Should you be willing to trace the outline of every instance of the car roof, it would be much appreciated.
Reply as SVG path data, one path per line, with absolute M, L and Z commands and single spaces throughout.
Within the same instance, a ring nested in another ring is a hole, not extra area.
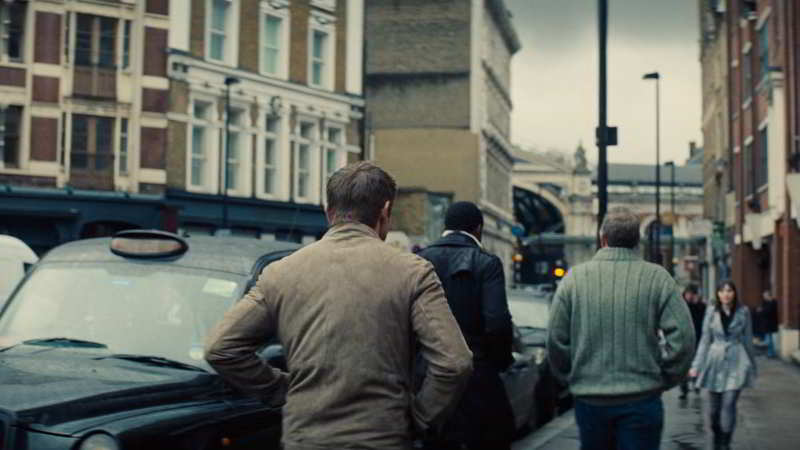
M 13 236 L 7 235 L 0 235 L 0 259 L 9 259 L 18 260 L 23 262 L 33 264 L 39 259 L 34 252 L 21 240 Z
M 136 258 L 127 258 L 116 255 L 110 251 L 111 237 L 79 240 L 63 244 L 52 249 L 42 260 L 42 264 L 58 262 L 117 262 L 177 264 L 181 266 L 249 275 L 257 261 L 263 256 L 275 253 L 288 253 L 301 247 L 301 244 L 279 241 L 267 241 L 243 237 L 228 237 L 195 236 L 184 238 L 188 244 L 188 250 L 178 257 L 146 259 Z

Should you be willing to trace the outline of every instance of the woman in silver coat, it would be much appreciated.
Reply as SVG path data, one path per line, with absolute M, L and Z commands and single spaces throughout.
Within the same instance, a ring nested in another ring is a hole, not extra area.
M 736 419 L 736 405 L 741 389 L 752 386 L 757 372 L 753 344 L 751 313 L 745 305 L 739 304 L 735 284 L 730 281 L 725 281 L 718 287 L 715 305 L 707 309 L 702 328 L 702 336 L 689 375 L 696 378 L 696 386 L 709 389 L 711 422 L 714 435 L 715 449 L 729 449 Z

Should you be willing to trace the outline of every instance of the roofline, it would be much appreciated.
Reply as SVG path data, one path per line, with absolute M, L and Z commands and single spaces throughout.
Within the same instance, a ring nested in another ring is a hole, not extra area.
M 503 0 L 487 0 L 487 4 L 495 19 L 499 24 L 501 33 L 510 49 L 512 55 L 522 48 L 521 42 L 512 22 L 510 13 L 506 7 Z

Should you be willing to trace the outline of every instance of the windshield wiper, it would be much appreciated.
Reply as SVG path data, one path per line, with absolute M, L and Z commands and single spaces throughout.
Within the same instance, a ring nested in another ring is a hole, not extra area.
M 154 366 L 174 368 L 185 370 L 198 371 L 208 373 L 206 370 L 200 367 L 163 357 L 148 355 L 124 354 L 114 354 L 95 358 L 96 360 L 107 359 L 118 359 L 136 362 Z
M 65 337 L 51 337 L 53 338 L 32 339 L 23 341 L 22 344 L 33 345 L 63 347 L 99 348 L 107 348 L 107 345 L 101 343 Z

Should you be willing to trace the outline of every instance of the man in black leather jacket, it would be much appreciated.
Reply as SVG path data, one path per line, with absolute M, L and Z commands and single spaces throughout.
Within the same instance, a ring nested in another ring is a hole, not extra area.
M 483 250 L 481 240 L 483 225 L 483 215 L 476 205 L 470 202 L 456 202 L 447 210 L 445 221 L 446 230 L 440 239 L 418 254 L 431 262 L 442 283 L 450 307 L 473 354 L 473 373 L 464 394 L 451 419 L 445 426 L 441 442 L 434 444 L 437 449 L 455 448 L 509 450 L 514 429 L 513 413 L 499 374 L 513 364 L 512 347 L 513 331 L 505 290 L 505 280 L 502 261 L 498 257 Z

